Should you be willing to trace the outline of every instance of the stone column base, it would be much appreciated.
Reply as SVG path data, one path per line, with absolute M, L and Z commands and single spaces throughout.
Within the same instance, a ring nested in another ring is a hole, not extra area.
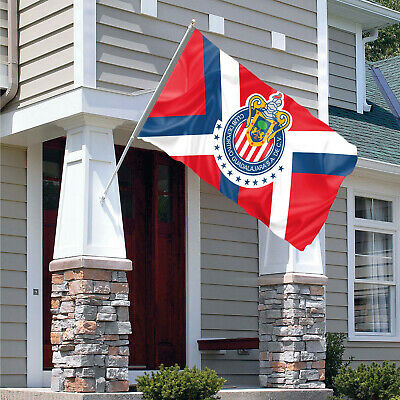
M 53 364 L 51 389 L 57 392 L 123 392 L 129 390 L 128 370 L 129 352 L 129 343 L 128 336 L 131 332 L 131 325 L 129 321 L 129 293 L 126 272 L 114 270 L 95 268 L 80 268 L 65 270 L 61 268 L 58 272 L 53 272 L 52 279 L 51 309 L 52 315 L 51 338 L 53 354 Z
M 259 320 L 260 354 L 260 385 L 264 387 L 287 388 L 324 388 L 325 370 L 325 349 L 326 311 L 324 291 L 327 280 L 325 276 L 290 274 L 262 275 L 259 280 Z

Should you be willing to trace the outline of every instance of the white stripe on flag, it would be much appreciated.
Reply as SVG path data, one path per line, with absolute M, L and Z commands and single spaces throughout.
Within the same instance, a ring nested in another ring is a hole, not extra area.
M 355 146 L 349 143 L 340 135 L 333 131 L 290 131 L 286 133 L 285 141 L 286 139 L 285 152 L 288 147 L 292 152 L 324 153 L 356 155 L 357 151 Z
M 259 152 L 256 157 L 255 156 L 254 162 L 258 162 L 261 158 L 261 157 L 268 145 L 268 144 L 267 140 L 261 147 L 260 151 Z
M 246 151 L 250 145 L 246 137 L 246 141 L 241 150 L 239 154 L 242 158 L 243 157 Z
M 279 164 L 284 166 L 284 169 L 278 174 L 276 179 L 273 183 L 273 187 L 271 207 L 270 226 L 271 231 L 278 236 L 283 239 L 285 238 L 289 205 L 291 185 L 292 169 L 292 160 L 293 156 L 291 151 L 286 147 L 285 150 L 279 163 Z
M 246 139 L 246 133 L 247 129 L 245 128 L 244 128 L 240 135 L 236 145 L 236 149 L 238 149 L 242 142 L 242 141 Z
M 234 113 L 240 108 L 240 95 L 239 72 L 239 63 L 222 51 L 220 49 L 220 58 L 221 80 L 222 109 L 222 121 L 225 123 L 231 116 Z
M 249 161 L 256 150 L 257 149 L 259 148 L 257 146 L 253 146 L 248 155 L 248 156 L 245 158 Z
M 213 155 L 213 134 L 201 134 L 199 135 L 187 135 L 147 137 L 140 137 L 140 139 L 153 144 L 171 156 L 186 156 L 199 155 Z

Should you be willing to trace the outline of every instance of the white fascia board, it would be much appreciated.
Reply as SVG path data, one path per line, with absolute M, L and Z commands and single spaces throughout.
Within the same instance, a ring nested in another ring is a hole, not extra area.
M 7 112 L 3 113 L 1 119 L 1 137 L 4 137 L 21 132 L 65 118 L 82 112 L 82 89 L 77 89 L 41 102 L 36 103 L 31 105 Z
M 400 22 L 400 12 L 392 10 L 379 4 L 364 0 L 328 0 L 328 8 L 330 16 L 332 14 L 347 18 L 350 14 L 352 21 L 362 24 L 363 30 L 367 30 L 395 24 Z
M 120 120 L 121 124 L 126 121 L 131 122 L 137 122 L 151 97 L 153 91 L 142 91 L 136 94 L 131 95 L 118 93 L 97 89 L 81 87 L 43 101 L 24 107 L 4 113 L 1 118 L 0 125 L 1 138 L 20 133 L 42 126 L 49 124 L 54 124 L 59 120 L 75 116 L 84 113 L 107 117 Z
M 145 91 L 137 92 L 131 95 L 95 89 L 83 88 L 82 105 L 82 112 L 92 114 L 133 122 L 137 122 L 151 98 L 153 91 Z
M 333 0 L 333 1 L 354 7 L 359 9 L 376 15 L 386 19 L 391 19 L 394 21 L 400 22 L 400 12 L 393 10 L 378 3 L 365 0 Z
M 355 187 L 362 188 L 367 191 L 373 190 L 377 191 L 381 190 L 384 193 L 392 193 L 398 194 L 400 187 L 400 165 L 363 158 L 358 158 L 356 167 L 352 173 L 343 181 L 342 186 L 349 188 L 350 187 Z
M 372 172 L 383 173 L 394 175 L 399 175 L 400 177 L 400 165 L 369 159 L 365 158 L 359 157 L 357 163 L 356 168 L 361 169 L 368 170 Z

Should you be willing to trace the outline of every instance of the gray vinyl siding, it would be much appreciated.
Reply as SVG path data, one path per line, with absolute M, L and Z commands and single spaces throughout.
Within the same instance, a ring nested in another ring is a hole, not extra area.
M 74 56 L 73 49 L 73 0 L 19 0 L 19 44 L 20 48 L 19 55 L 20 68 L 19 75 L 19 89 L 16 97 L 8 107 L 13 108 L 23 106 L 37 102 L 73 89 L 74 74 L 73 69 Z
M 330 105 L 353 110 L 356 110 L 357 103 L 356 94 L 356 38 L 354 33 L 348 32 L 331 27 L 330 26 L 328 31 L 329 41 L 329 103 Z
M 201 261 L 202 325 L 202 338 L 225 338 L 258 337 L 258 237 L 257 220 L 245 213 L 238 205 L 227 199 L 214 188 L 202 181 L 200 195 L 201 217 Z M 258 386 L 258 375 L 259 371 L 258 350 L 251 350 L 248 355 L 238 355 L 237 351 L 231 350 L 224 354 L 208 353 L 202 354 L 202 367 L 207 366 L 214 369 L 228 381 L 228 385 L 245 386 Z
M 348 333 L 348 282 L 347 277 L 348 271 L 347 267 L 348 263 L 347 258 L 347 211 L 346 188 L 341 188 L 335 201 L 328 218 L 326 225 L 326 266 L 328 279 L 327 294 L 327 332 L 341 332 Z M 372 341 L 370 342 L 346 342 L 346 350 L 345 357 L 354 357 L 353 365 L 357 365 L 361 362 L 369 362 L 374 361 L 381 362 L 386 360 L 399 361 L 400 351 L 400 343 Z
M 7 0 L 0 0 L 0 74 L 4 71 L 7 65 L 8 61 L 7 51 L 8 39 L 8 22 L 7 13 L 8 15 L 7 8 Z
M 26 387 L 26 289 L 27 285 L 26 276 L 26 151 L 20 148 L 1 146 L 0 151 L 0 387 Z
M 329 279 L 327 289 L 327 332 L 347 332 L 347 263 L 347 216 L 346 211 L 347 207 L 346 200 L 346 189 L 342 187 L 339 191 L 328 217 L 326 224 L 326 229 L 325 233 L 326 237 L 326 272 Z
M 166 0 L 158 1 L 158 19 L 140 14 L 140 0 L 125 1 L 97 0 L 97 87 L 130 93 L 142 89 L 154 89 L 192 18 L 196 18 L 196 25 L 214 43 L 276 89 L 283 91 L 317 114 L 317 49 L 316 0 L 283 2 L 275 0 L 265 1 L 259 0 L 251 2 L 244 0 L 206 0 L 202 1 L 188 0 Z M 225 16 L 225 36 L 208 32 L 208 13 Z M 282 52 L 271 49 L 271 31 L 286 33 L 287 51 Z

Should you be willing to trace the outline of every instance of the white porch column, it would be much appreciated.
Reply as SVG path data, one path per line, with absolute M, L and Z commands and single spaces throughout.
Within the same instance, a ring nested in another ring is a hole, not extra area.
M 325 373 L 325 344 L 326 312 L 324 288 L 327 283 L 327 279 L 324 273 L 324 267 L 321 249 L 321 243 L 324 239 L 324 229 L 317 237 L 302 253 L 275 235 L 264 225 L 260 223 L 259 228 L 259 271 L 260 275 L 259 280 L 260 291 L 259 304 L 260 369 L 260 384 L 264 387 L 307 388 L 323 388 Z
M 307 246 L 304 251 L 299 251 L 288 243 L 274 234 L 263 224 L 259 221 L 259 240 L 260 244 L 259 253 L 259 275 L 284 274 L 291 273 L 302 274 L 325 275 L 322 252 L 324 237 L 324 227 L 311 245 Z
M 116 165 L 113 137 L 113 130 L 114 124 L 106 119 L 86 118 L 75 120 L 66 125 L 67 136 L 57 226 L 54 253 L 54 259 L 78 256 L 108 257 L 125 259 L 126 255 L 122 218 L 117 178 L 113 181 L 104 204 L 100 204 L 100 198 L 108 181 L 114 170 Z
M 126 259 L 126 255 L 118 183 L 115 178 L 104 203 L 99 202 L 105 187 L 116 165 L 113 137 L 114 123 L 109 119 L 84 116 L 62 124 L 67 134 L 54 252 L 54 260 L 49 264 L 52 274 L 52 297 L 51 308 L 52 316 L 51 339 L 53 353 L 52 390 L 74 392 L 117 392 L 128 391 L 129 336 L 131 329 L 129 318 L 129 290 L 125 271 L 132 268 L 132 262 Z

